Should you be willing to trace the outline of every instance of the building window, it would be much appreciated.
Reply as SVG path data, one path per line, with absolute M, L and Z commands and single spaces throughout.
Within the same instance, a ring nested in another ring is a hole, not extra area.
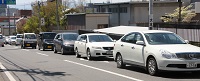
M 127 7 L 121 7 L 120 9 L 120 13 L 127 13 Z
M 101 12 L 106 12 L 106 9 L 104 8 L 102 8 Z

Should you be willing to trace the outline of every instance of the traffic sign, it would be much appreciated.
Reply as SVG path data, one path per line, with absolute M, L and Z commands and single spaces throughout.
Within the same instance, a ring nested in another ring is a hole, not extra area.
M 6 4 L 5 0 L 0 0 L 0 4 Z
M 45 24 L 45 19 L 43 18 L 41 18 L 41 25 L 44 26 Z
M 6 4 L 12 5 L 16 5 L 16 0 L 5 0 L 6 2 Z
M 0 0 L 0 6 L 2 4 L 15 5 L 16 5 L 16 0 Z

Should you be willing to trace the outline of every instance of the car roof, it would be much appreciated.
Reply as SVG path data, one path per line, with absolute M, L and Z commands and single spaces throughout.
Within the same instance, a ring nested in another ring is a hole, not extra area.
M 81 35 L 105 35 L 107 34 L 97 33 L 88 33 L 84 34 Z
M 145 30 L 143 31 L 132 31 L 134 32 L 147 33 L 173 33 L 173 32 L 162 30 Z M 132 33 L 132 32 L 131 31 L 131 33 Z
M 24 35 L 22 34 L 16 34 L 19 35 Z
M 61 33 L 58 34 L 77 34 L 79 33 L 68 32 L 65 32 Z
M 45 33 L 57 33 L 55 32 L 40 32 L 40 34 Z

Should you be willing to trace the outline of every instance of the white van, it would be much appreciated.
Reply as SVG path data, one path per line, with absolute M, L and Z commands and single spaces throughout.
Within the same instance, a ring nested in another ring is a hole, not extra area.
M 21 44 L 23 34 L 17 34 L 16 37 L 16 46 L 19 45 L 20 45 L 20 42 Z
M 21 46 L 22 49 L 25 49 L 27 47 L 31 47 L 35 49 L 36 49 L 37 44 L 37 40 L 36 35 L 35 33 L 24 33 L 22 37 Z

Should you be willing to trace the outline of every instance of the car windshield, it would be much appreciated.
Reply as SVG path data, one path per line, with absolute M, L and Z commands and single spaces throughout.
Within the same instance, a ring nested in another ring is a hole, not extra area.
M 16 37 L 11 37 L 11 39 L 16 39 Z
M 109 36 L 105 35 L 90 35 L 89 38 L 89 42 L 113 42 L 113 41 Z
M 18 35 L 15 37 L 19 38 L 22 38 L 22 35 Z
M 26 34 L 25 37 L 25 39 L 36 39 L 36 38 L 35 34 Z
M 78 35 L 79 34 L 63 34 L 63 38 L 64 40 L 68 40 L 72 41 L 77 39 Z
M 184 39 L 181 38 L 177 35 L 173 33 L 146 33 L 145 36 L 149 44 L 153 45 L 166 44 L 186 44 L 186 42 L 182 40 Z
M 45 33 L 44 35 L 43 33 L 43 38 L 46 39 L 54 39 L 54 38 L 56 34 L 57 33 Z

